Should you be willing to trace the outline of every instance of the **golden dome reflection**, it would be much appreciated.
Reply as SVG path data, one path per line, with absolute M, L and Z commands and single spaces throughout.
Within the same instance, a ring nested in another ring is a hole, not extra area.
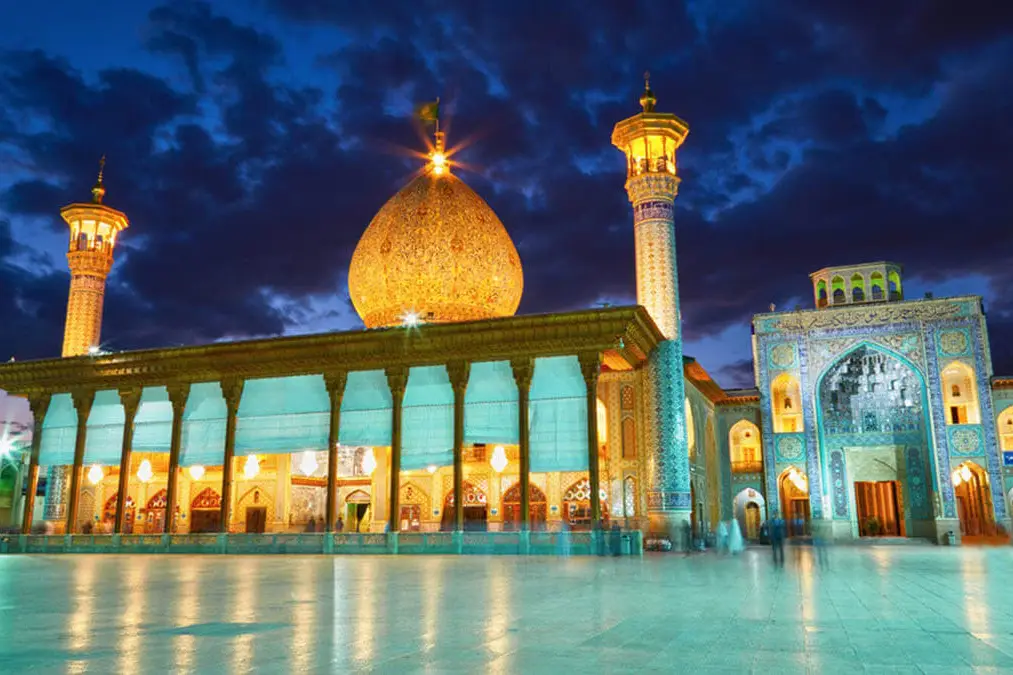
M 427 323 L 466 321 L 514 315 L 519 304 L 523 288 L 523 274 L 518 254 L 506 229 L 490 207 L 469 187 L 449 171 L 450 161 L 438 147 L 425 170 L 389 200 L 375 216 L 361 237 L 351 259 L 348 283 L 352 304 L 368 328 L 392 326 L 419 321 Z

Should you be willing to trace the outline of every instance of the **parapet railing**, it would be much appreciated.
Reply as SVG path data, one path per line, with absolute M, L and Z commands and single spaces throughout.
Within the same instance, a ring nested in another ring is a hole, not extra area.
M 413 554 L 548 555 L 643 555 L 643 533 L 637 530 L 623 530 L 618 536 L 607 531 L 454 532 L 350 533 L 181 534 L 166 535 L 150 534 L 137 535 L 85 534 L 59 535 L 3 535 L 0 539 L 0 553 L 55 554 L 64 553 L 265 554 Z

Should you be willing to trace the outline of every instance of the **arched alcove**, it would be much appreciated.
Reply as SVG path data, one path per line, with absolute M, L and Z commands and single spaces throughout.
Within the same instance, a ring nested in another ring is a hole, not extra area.
M 803 424 L 801 394 L 799 381 L 789 373 L 782 373 L 771 382 L 771 403 L 775 433 L 790 433 L 803 431 Z
M 735 423 L 729 431 L 729 441 L 731 468 L 733 473 L 760 473 L 763 469 L 760 432 L 756 424 L 748 420 L 743 419 Z
M 981 422 L 974 368 L 962 362 L 954 361 L 943 368 L 941 372 L 941 378 L 946 419 L 947 424 L 977 424 Z

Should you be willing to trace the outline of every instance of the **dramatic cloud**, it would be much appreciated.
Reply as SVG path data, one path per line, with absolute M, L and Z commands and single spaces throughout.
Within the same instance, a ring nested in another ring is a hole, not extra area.
M 414 103 L 441 95 L 451 144 L 460 144 L 461 175 L 495 208 L 518 245 L 526 271 L 524 313 L 634 300 L 633 242 L 620 155 L 608 142 L 613 123 L 636 112 L 642 71 L 649 67 L 660 107 L 686 118 L 692 131 L 680 155 L 681 193 L 677 202 L 678 249 L 686 334 L 692 351 L 726 386 L 750 384 L 748 339 L 730 351 L 714 339 L 775 304 L 810 304 L 807 274 L 822 266 L 880 259 L 897 259 L 922 286 L 974 277 L 965 292 L 986 294 L 996 370 L 1013 373 L 1013 302 L 1005 291 L 1013 280 L 1013 194 L 1004 183 L 1013 172 L 1013 90 L 1008 85 L 1013 57 L 1013 9 L 990 5 L 989 13 L 943 0 L 728 3 L 634 2 L 624 3 L 520 2 L 497 6 L 471 2 L 353 3 L 328 0 L 263 0 L 259 4 L 175 2 L 152 8 L 143 25 L 121 25 L 122 59 L 115 68 L 90 66 L 83 43 L 77 52 L 16 51 L 0 55 L 0 159 L 14 167 L 0 187 L 0 260 L 0 355 L 40 356 L 58 353 L 68 277 L 55 242 L 64 228 L 57 211 L 64 203 L 86 197 L 98 155 L 108 154 L 108 202 L 132 217 L 110 286 L 104 335 L 117 349 L 356 326 L 344 280 L 352 248 L 372 216 L 419 165 L 410 152 L 424 146 L 409 116 Z

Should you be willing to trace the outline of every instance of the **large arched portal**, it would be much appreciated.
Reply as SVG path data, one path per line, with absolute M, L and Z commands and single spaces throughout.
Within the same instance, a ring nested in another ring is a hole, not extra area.
M 893 536 L 932 536 L 933 528 L 929 487 L 926 477 L 931 475 L 929 443 L 927 433 L 925 388 L 921 377 L 910 364 L 898 356 L 870 345 L 862 345 L 841 357 L 821 376 L 818 387 L 818 403 L 822 460 L 831 486 L 832 518 L 843 525 L 835 530 L 839 533 L 849 531 L 844 522 L 850 521 L 850 535 L 858 537 Z

